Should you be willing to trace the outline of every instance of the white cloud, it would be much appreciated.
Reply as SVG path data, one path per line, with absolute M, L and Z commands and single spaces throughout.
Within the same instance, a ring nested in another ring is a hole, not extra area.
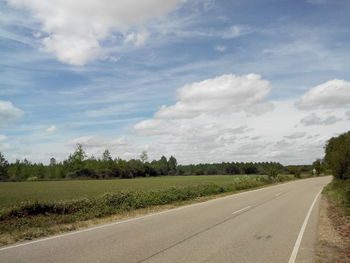
M 58 60 L 62 62 L 74 65 L 84 65 L 88 61 L 94 59 L 100 55 L 100 47 L 99 43 L 97 39 L 91 36 L 76 36 L 56 35 L 52 35 L 42 40 L 45 47 L 45 51 L 55 54 Z
M 341 120 L 342 119 L 335 117 L 337 116 L 328 116 L 323 122 L 324 125 L 331 125 L 336 123 L 336 122 Z
M 264 82 L 259 75 L 238 76 L 226 75 L 196 83 L 189 84 L 178 90 L 178 102 L 168 107 L 164 106 L 150 119 L 139 122 L 134 127 L 135 134 L 142 138 L 148 137 L 148 143 L 159 149 L 165 154 L 173 154 L 182 163 L 216 162 L 227 161 L 279 161 L 285 164 L 309 163 L 323 156 L 323 147 L 327 139 L 348 129 L 350 123 L 346 120 L 338 121 L 344 114 L 344 109 L 314 109 L 315 116 L 324 116 L 320 120 L 323 126 L 321 131 L 317 125 L 300 125 L 301 120 L 305 117 L 305 111 L 295 106 L 296 100 L 269 101 L 266 97 L 270 88 L 267 80 L 263 85 L 260 81 Z M 274 110 L 261 112 L 265 114 L 250 114 L 248 105 L 252 108 L 260 104 L 274 105 Z
M 37 31 L 35 32 L 33 32 L 33 36 L 36 38 L 40 38 L 42 35 L 42 33 Z
M 0 152 L 2 151 L 6 151 L 11 149 L 12 148 L 10 144 L 6 143 L 5 142 L 7 138 L 5 135 L 1 135 L 0 133 Z
M 221 33 L 221 37 L 224 39 L 229 39 L 238 37 L 242 35 L 243 34 L 247 33 L 245 28 L 241 27 L 243 26 L 234 25 L 232 26 Z
M 300 54 L 304 55 L 305 54 L 316 54 L 320 57 L 323 53 L 319 51 L 322 50 L 322 45 L 319 43 L 315 41 L 307 40 L 301 40 L 299 39 L 295 41 L 294 42 L 281 44 L 277 45 L 272 48 L 268 48 L 263 50 L 263 53 L 278 56 L 284 56 L 282 57 L 290 56 L 294 56 Z
M 113 62 L 117 62 L 120 61 L 121 57 L 114 56 L 110 56 L 109 59 L 109 61 Z
M 192 38 L 195 37 L 202 37 L 227 39 L 231 39 L 240 37 L 254 32 L 254 29 L 244 25 L 232 25 L 222 30 L 215 30 L 209 29 L 203 30 L 189 30 L 184 29 L 188 23 L 194 24 L 194 21 L 186 21 L 186 20 L 178 25 L 173 21 L 168 24 L 163 24 L 155 27 L 156 31 L 162 35 L 167 35 L 168 39 L 175 36 L 177 41 L 179 38 L 188 37 Z
M 350 119 L 350 111 L 348 111 L 345 113 L 349 121 Z
M 125 1 L 117 0 L 92 0 L 88 1 L 80 0 L 64 0 L 56 1 L 34 0 L 8 0 L 9 3 L 16 7 L 28 9 L 36 19 L 42 23 L 41 31 L 49 35 L 42 40 L 46 51 L 54 53 L 61 62 L 77 65 L 82 65 L 100 55 L 101 51 L 101 42 L 106 39 L 115 32 L 123 34 L 133 27 L 137 27 L 150 19 L 162 16 L 174 8 L 176 4 L 184 2 L 183 0 L 170 0 L 166 1 L 158 0 L 142 0 L 144 1 L 132 0 Z M 147 37 L 143 33 L 135 35 L 134 45 L 139 45 L 143 43 Z
M 214 46 L 214 50 L 218 51 L 219 52 L 225 52 L 227 48 L 225 47 L 227 46 L 220 45 L 216 45 L 218 46 Z
M 159 119 L 174 119 L 193 118 L 202 114 L 213 114 L 218 115 L 241 111 L 253 114 L 260 114 L 269 111 L 273 109 L 273 105 L 265 100 L 270 90 L 270 85 L 268 81 L 261 79 L 261 76 L 256 74 L 243 75 L 245 76 L 225 75 L 219 77 L 198 82 L 187 85 L 178 90 L 179 101 L 175 104 L 170 106 L 162 106 L 160 110 L 154 116 Z
M 129 144 L 125 137 L 120 137 L 113 139 L 111 139 L 99 136 L 84 136 L 77 138 L 73 139 L 68 142 L 68 145 L 72 145 L 81 144 L 84 146 L 92 148 L 108 148 L 110 147 L 127 145 Z
M 311 162 L 313 159 L 322 155 L 322 148 L 324 144 L 324 138 L 316 138 L 306 139 L 307 134 L 313 135 L 315 131 L 311 128 L 305 128 L 302 130 L 293 126 L 299 121 L 303 113 L 293 106 L 294 101 L 282 101 L 280 102 L 274 102 L 275 106 L 275 110 L 262 115 L 252 115 L 249 117 L 244 113 L 229 113 L 219 116 L 207 114 L 202 115 L 189 119 L 152 119 L 141 122 L 134 127 L 136 133 L 140 136 L 152 136 L 153 145 L 159 145 L 163 152 L 175 155 L 178 159 L 180 163 L 213 162 L 230 161 L 269 161 L 273 160 L 285 163 L 304 163 Z M 281 141 L 285 139 L 285 144 L 281 144 L 275 145 L 277 141 Z M 289 154 L 292 150 L 301 154 Z M 283 135 L 290 133 L 291 134 L 284 139 Z M 332 135 L 332 132 L 326 131 Z M 309 146 L 312 142 L 313 146 Z M 318 153 L 315 149 L 319 149 Z M 315 152 L 319 154 L 315 156 Z
M 86 116 L 93 118 L 97 118 L 105 116 L 119 115 L 119 114 L 127 112 L 130 113 L 135 108 L 135 104 L 131 103 L 126 103 L 128 104 L 120 104 L 102 108 L 99 109 L 89 110 L 85 112 Z
M 19 109 L 14 106 L 11 102 L 7 101 L 0 101 L 0 126 L 6 122 L 11 121 L 17 119 L 22 116 L 23 112 Z
M 144 45 L 146 41 L 149 36 L 149 34 L 148 33 L 144 31 L 145 32 L 135 33 L 135 32 L 127 34 L 124 41 L 126 43 L 132 43 L 137 47 Z
M 203 4 L 203 7 L 206 12 L 207 11 L 208 11 L 214 8 L 215 6 L 215 0 L 203 0 L 199 2 Z
M 306 126 L 317 125 L 331 125 L 336 123 L 336 122 L 341 120 L 341 119 L 333 115 L 325 117 L 324 119 L 320 118 L 317 114 L 313 113 L 312 114 L 305 116 L 307 117 L 302 118 L 300 122 Z
M 284 136 L 284 138 L 289 139 L 295 139 L 302 138 L 306 136 L 306 132 L 296 132 L 287 136 Z
M 320 117 L 318 117 L 315 113 L 311 113 L 313 114 L 308 115 L 302 119 L 301 120 L 300 122 L 305 125 L 307 126 L 314 125 L 318 125 L 323 123 L 323 122 Z
M 0 143 L 4 141 L 5 141 L 6 137 L 5 135 L 1 135 L 0 133 Z
M 346 108 L 350 107 L 350 83 L 344 80 L 340 80 L 336 79 L 335 80 L 331 80 L 317 86 L 313 88 L 303 95 L 296 105 L 302 109 L 312 109 L 323 108 L 327 109 L 340 108 Z
M 49 133 L 52 133 L 56 131 L 57 129 L 55 125 L 52 125 L 50 126 L 45 130 Z
M 3 152 L 11 150 L 12 148 L 10 144 L 6 143 L 1 143 L 0 141 L 0 151 L 5 151 Z

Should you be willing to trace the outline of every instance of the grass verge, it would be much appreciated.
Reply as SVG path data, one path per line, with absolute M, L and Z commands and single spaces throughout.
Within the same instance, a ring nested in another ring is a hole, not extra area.
M 29 240 L 72 230 L 98 223 L 103 223 L 103 219 L 113 220 L 161 210 L 188 203 L 192 201 L 203 201 L 219 195 L 230 194 L 244 190 L 257 188 L 273 183 L 259 178 L 247 178 L 245 179 L 237 180 L 233 183 L 224 185 L 218 185 L 213 183 L 182 187 L 173 187 L 161 190 L 149 191 L 128 191 L 111 193 L 107 193 L 97 197 L 62 201 L 35 201 L 23 202 L 19 205 L 5 208 L 0 211 L 0 244 L 4 245 L 23 240 Z M 277 178 L 279 182 L 291 180 L 291 177 L 285 176 Z

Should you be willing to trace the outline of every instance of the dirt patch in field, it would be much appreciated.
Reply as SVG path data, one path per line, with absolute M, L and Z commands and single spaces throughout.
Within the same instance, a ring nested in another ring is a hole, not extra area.
M 318 230 L 318 240 L 316 250 L 316 263 L 341 263 L 350 262 L 350 216 L 346 216 L 343 209 L 339 207 L 323 193 L 320 203 L 320 210 Z

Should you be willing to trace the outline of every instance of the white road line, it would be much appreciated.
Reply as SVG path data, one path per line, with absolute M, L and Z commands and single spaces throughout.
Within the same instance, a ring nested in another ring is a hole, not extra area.
M 304 233 L 310 216 L 313 208 L 318 198 L 322 191 L 322 189 L 321 189 L 316 196 L 313 201 L 309 209 L 302 226 L 300 230 L 299 234 L 294 246 L 292 253 L 288 262 L 289 263 L 294 263 L 296 259 L 299 249 L 302 239 Z
M 298 183 L 299 181 L 300 180 L 293 181 L 275 185 L 262 187 L 262 188 L 252 190 L 239 193 L 234 193 L 230 195 L 218 198 L 203 202 L 183 206 L 164 211 L 158 212 L 153 213 L 129 219 L 119 221 L 97 226 L 75 231 L 57 235 L 32 241 L 30 241 L 14 245 L 7 246 L 3 247 L 0 247 L 0 251 L 2 251 L 10 249 L 29 245 L 45 241 L 47 241 L 76 234 L 92 231 L 94 230 L 112 226 L 129 222 L 142 219 L 149 217 L 176 211 L 188 208 L 202 205 L 213 202 L 219 201 L 224 199 L 233 198 L 255 192 L 266 190 L 268 190 L 289 184 Z M 307 178 L 303 180 L 308 180 Z
M 233 214 L 235 214 L 248 209 L 252 206 L 248 206 L 244 208 L 243 208 L 232 213 Z
M 274 196 L 277 197 L 283 193 L 281 192 L 279 193 L 278 193 Z

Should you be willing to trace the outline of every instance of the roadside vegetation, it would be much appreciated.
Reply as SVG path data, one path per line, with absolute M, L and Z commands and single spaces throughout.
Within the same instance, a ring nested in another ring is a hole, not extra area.
M 217 175 L 213 176 L 178 176 L 155 178 L 141 178 L 130 180 L 86 180 L 55 182 L 27 182 L 1 183 L 1 187 L 17 183 L 20 191 L 7 190 L 8 194 L 13 196 L 12 200 L 17 200 L 17 202 L 7 200 L 0 211 L 0 244 L 3 245 L 22 240 L 27 240 L 76 229 L 84 222 L 114 215 L 121 215 L 142 209 L 172 204 L 174 205 L 204 197 L 236 192 L 247 189 L 251 189 L 274 183 L 295 179 L 293 175 L 278 175 L 274 178 L 264 175 L 238 175 L 232 176 Z M 107 189 L 100 184 L 100 194 L 94 194 L 97 188 L 91 187 L 92 192 L 85 197 L 72 197 L 67 193 L 71 191 L 80 193 L 85 183 L 101 183 L 122 183 L 126 182 L 130 184 L 128 190 L 121 190 L 110 192 L 103 192 Z M 38 195 L 25 196 L 26 189 L 30 188 L 37 189 Z M 61 199 L 51 199 L 50 190 L 54 189 L 53 196 L 62 190 Z M 46 187 L 51 183 L 62 183 L 60 188 L 56 186 Z M 69 183 L 78 183 L 76 189 L 69 188 Z M 68 187 L 70 191 L 65 192 L 63 187 Z M 139 182 L 138 186 L 131 186 L 135 182 Z
M 146 208 L 152 206 L 170 204 L 176 202 L 190 200 L 200 197 L 228 192 L 232 192 L 261 186 L 268 183 L 257 176 L 256 178 L 241 178 L 232 182 L 231 184 L 220 185 L 212 183 L 185 186 L 181 187 L 173 187 L 150 191 L 143 191 L 139 190 L 129 191 L 122 191 L 111 193 L 106 193 L 96 197 L 72 199 L 73 200 L 51 201 L 42 200 L 22 202 L 18 205 L 5 208 L 0 212 L 0 230 L 1 236 L 5 237 L 9 233 L 17 239 L 28 239 L 52 233 L 55 226 L 60 225 L 64 225 L 95 218 L 99 218 L 136 209 Z M 6 240 L 1 240 L 2 243 L 6 243 Z
M 100 158 L 87 157 L 82 145 L 78 144 L 75 151 L 65 160 L 59 163 L 52 157 L 49 164 L 33 163 L 26 160 L 9 163 L 0 152 L 0 187 L 0 244 L 4 245 L 18 241 L 31 239 L 80 228 L 83 222 L 129 213 L 140 210 L 179 204 L 209 197 L 261 187 L 270 184 L 321 174 L 311 172 L 317 165 L 303 165 L 285 166 L 275 162 L 266 162 L 248 163 L 228 162 L 209 164 L 185 165 L 178 165 L 175 157 L 167 158 L 163 156 L 158 160 L 149 162 L 146 151 L 141 154 L 140 159 L 124 160 L 118 158 L 112 159 L 111 155 L 107 149 Z
M 331 171 L 333 175 L 333 179 L 331 183 L 325 187 L 323 193 L 326 204 L 326 214 L 329 225 L 325 224 L 319 226 L 319 232 L 318 257 L 317 262 L 350 262 L 350 131 L 339 136 L 331 138 L 327 143 L 325 147 L 325 155 L 324 162 Z M 329 232 L 326 237 L 322 237 L 323 232 Z
M 333 182 L 325 189 L 329 197 L 338 205 L 344 208 L 347 215 L 350 215 L 350 131 L 337 137 L 331 138 L 327 143 L 325 149 L 325 161 L 328 165 L 331 170 L 334 177 Z

